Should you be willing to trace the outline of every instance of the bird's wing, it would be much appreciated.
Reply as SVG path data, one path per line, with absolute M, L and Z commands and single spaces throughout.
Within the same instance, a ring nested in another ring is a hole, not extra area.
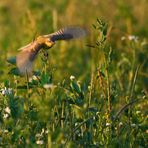
M 35 59 L 38 52 L 42 47 L 37 43 L 35 42 L 37 41 L 35 41 L 31 43 L 26 46 L 25 46 L 19 49 L 22 50 L 17 54 L 16 59 L 16 64 L 21 74 L 23 74 L 23 75 L 27 73 L 30 74 L 32 73 L 32 68 L 34 59 Z
M 54 42 L 58 40 L 67 40 L 79 38 L 86 36 L 87 33 L 85 29 L 78 27 L 67 27 L 62 29 L 61 29 L 58 31 L 54 33 L 48 35 L 44 35 L 44 37 L 50 38 L 50 40 Z
M 21 74 L 26 74 L 26 71 L 29 75 L 32 71 L 32 68 L 34 59 L 35 59 L 38 52 L 44 45 L 44 40 L 45 42 L 47 38 L 49 42 L 53 42 L 52 45 L 55 41 L 60 40 L 67 40 L 79 38 L 83 37 L 87 34 L 86 30 L 79 27 L 68 27 L 61 29 L 54 33 L 46 35 L 41 36 L 36 40 L 21 48 L 18 50 L 21 50 L 16 57 L 16 63 L 19 70 Z M 50 41 L 49 40 L 50 38 Z

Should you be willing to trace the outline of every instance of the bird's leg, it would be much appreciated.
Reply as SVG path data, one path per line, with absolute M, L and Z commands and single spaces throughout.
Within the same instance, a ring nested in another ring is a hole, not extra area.
M 42 60 L 45 62 L 47 61 L 48 57 L 48 53 L 47 49 L 44 49 L 42 50 L 43 54 Z
M 47 60 L 48 58 L 48 51 L 46 50 L 44 50 L 44 56 Z
M 47 48 L 43 48 L 42 53 L 42 57 L 41 58 L 43 66 L 43 71 L 46 75 L 47 69 L 48 64 L 49 65 L 48 55 L 48 51 Z

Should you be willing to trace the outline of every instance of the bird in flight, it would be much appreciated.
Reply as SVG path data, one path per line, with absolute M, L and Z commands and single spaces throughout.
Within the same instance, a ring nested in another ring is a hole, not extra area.
M 62 29 L 61 29 L 56 32 L 47 35 L 43 35 L 38 37 L 30 43 L 27 45 L 19 49 L 21 51 L 17 54 L 16 59 L 16 64 L 19 70 L 20 74 L 24 75 L 26 74 L 31 75 L 32 73 L 33 63 L 38 53 L 41 49 L 50 48 L 54 45 L 56 41 L 61 40 L 67 40 L 80 38 L 86 36 L 86 34 L 87 34 L 85 29 L 78 27 L 67 27 Z

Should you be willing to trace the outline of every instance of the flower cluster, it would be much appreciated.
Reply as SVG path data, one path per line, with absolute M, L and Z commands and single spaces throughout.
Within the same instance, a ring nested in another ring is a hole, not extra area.
M 6 87 L 0 90 L 0 91 L 3 96 L 6 96 L 12 94 L 13 90 L 12 92 L 12 88 L 6 88 Z
M 4 110 L 3 118 L 6 119 L 10 116 L 11 111 L 9 107 L 6 107 Z
M 127 39 L 130 41 L 134 41 L 137 42 L 138 40 L 138 36 L 132 35 L 130 35 L 126 37 L 124 36 L 122 36 L 121 39 L 123 41 Z
M 44 143 L 44 142 L 43 138 L 45 134 L 48 134 L 48 130 L 46 130 L 43 128 L 42 127 L 41 133 L 38 133 L 35 135 L 36 139 L 36 144 L 41 145 L 45 144 Z

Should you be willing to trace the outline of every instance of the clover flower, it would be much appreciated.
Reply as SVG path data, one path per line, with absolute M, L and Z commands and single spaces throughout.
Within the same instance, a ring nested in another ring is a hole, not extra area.
M 1 94 L 4 96 L 12 94 L 12 88 L 8 88 L 4 87 L 6 88 L 1 89 Z

